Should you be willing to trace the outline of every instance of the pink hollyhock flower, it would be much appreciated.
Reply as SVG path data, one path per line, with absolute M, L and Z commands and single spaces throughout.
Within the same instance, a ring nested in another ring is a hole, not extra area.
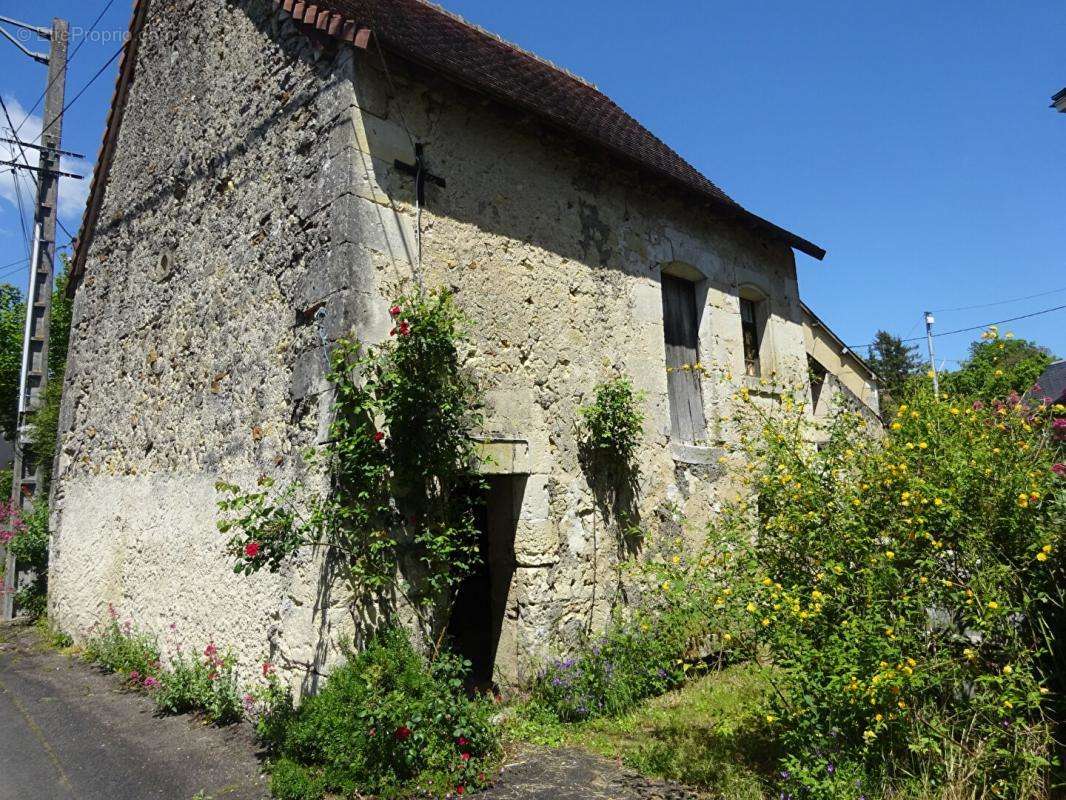
M 401 306 L 396 305 L 391 307 L 389 313 L 393 318 L 397 318 L 402 312 Z
M 405 725 L 402 725 L 398 728 L 397 728 L 394 735 L 397 740 L 403 741 L 410 737 L 412 730 Z
M 244 548 L 244 553 L 247 558 L 255 558 L 260 553 L 261 547 L 260 543 L 256 541 L 249 541 Z

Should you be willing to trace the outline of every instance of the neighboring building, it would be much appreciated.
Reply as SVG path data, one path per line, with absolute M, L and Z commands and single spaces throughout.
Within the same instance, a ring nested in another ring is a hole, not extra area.
M 1060 112 L 1066 113 L 1066 87 L 1064 89 L 1055 94 L 1052 98 L 1052 103 L 1051 108 L 1057 109 Z
M 817 419 L 824 420 L 836 409 L 846 408 L 862 412 L 875 425 L 880 425 L 880 412 L 877 375 L 862 359 L 849 348 L 832 331 L 806 304 L 802 303 L 806 349 L 810 371 L 811 409 Z
M 808 358 L 793 250 L 821 259 L 823 250 L 742 208 L 591 85 L 421 0 L 283 2 L 277 10 L 269 0 L 141 0 L 136 10 L 73 267 L 74 309 L 54 492 L 50 612 L 59 625 L 79 638 L 113 606 L 160 635 L 172 624 L 190 645 L 233 647 L 245 672 L 266 655 L 306 687 L 314 684 L 353 627 L 347 605 L 322 580 L 320 557 L 309 556 L 275 574 L 234 576 L 216 526 L 216 480 L 252 485 L 264 473 L 285 481 L 301 474 L 300 452 L 323 430 L 329 412 L 315 310 L 325 309 L 322 331 L 330 341 L 350 332 L 371 342 L 387 336 L 389 288 L 412 277 L 419 259 L 427 286 L 451 285 L 473 325 L 476 351 L 469 362 L 487 393 L 485 438 L 496 455 L 487 510 L 488 562 L 483 616 L 466 623 L 493 633 L 471 659 L 509 680 L 605 624 L 618 597 L 620 545 L 578 459 L 577 412 L 611 365 L 627 372 L 645 394 L 645 445 L 640 452 L 640 494 L 633 510 L 651 530 L 685 515 L 698 532 L 731 488 L 723 480 L 720 445 L 733 439 L 733 396 L 744 386 L 762 403 L 774 404 L 788 385 L 807 387 Z M 416 209 L 416 152 L 432 176 Z M 697 361 L 716 377 L 673 368 Z
M 1034 398 L 1039 399 L 1045 399 L 1052 404 L 1061 404 L 1066 405 L 1066 360 L 1061 360 L 1051 364 L 1038 379 L 1034 388 L 1028 395 Z

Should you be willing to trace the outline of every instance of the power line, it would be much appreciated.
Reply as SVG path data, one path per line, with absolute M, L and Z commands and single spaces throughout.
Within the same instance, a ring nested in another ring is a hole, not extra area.
M 97 25 L 115 1 L 109 0 L 93 22 L 90 25 L 88 31 L 82 38 L 68 58 L 68 67 L 95 29 Z M 23 120 L 15 130 L 16 139 L 18 133 L 42 102 L 58 77 L 49 82 L 44 90 L 33 105 L 27 112 Z
M 4 270 L 10 267 L 13 267 L 17 265 L 23 265 L 29 260 L 26 258 L 21 258 L 16 261 L 10 262 L 6 264 L 0 265 L 0 270 Z
M 938 338 L 962 333 L 985 329 L 990 327 L 1030 318 L 1066 309 L 1066 304 L 1031 313 L 993 322 L 986 323 L 974 326 L 947 331 L 942 333 L 934 334 L 934 338 Z M 903 343 L 918 341 L 922 341 L 927 338 L 923 336 L 899 340 Z M 877 342 L 867 343 L 858 347 L 873 347 Z M 849 346 L 849 349 L 857 349 Z
M 985 308 L 1009 304 L 1022 301 L 1066 292 L 1066 287 L 1048 291 L 1022 297 L 982 304 L 954 308 L 940 309 L 934 309 L 932 313 L 945 313 Z
M 66 113 L 74 103 L 78 101 L 81 97 L 88 89 L 110 66 L 123 52 L 125 48 L 125 42 L 99 69 L 68 103 L 64 107 L 62 110 L 41 132 L 41 137 L 57 122 L 65 117 Z

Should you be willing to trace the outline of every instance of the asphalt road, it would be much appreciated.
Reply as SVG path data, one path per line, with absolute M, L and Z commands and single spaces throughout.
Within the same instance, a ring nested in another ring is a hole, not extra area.
M 146 696 L 125 690 L 117 676 L 105 674 L 70 655 L 48 648 L 34 628 L 0 624 L 0 800 L 255 800 L 270 797 L 249 725 L 242 724 L 221 729 L 205 725 L 192 716 L 159 717 Z M 523 746 L 510 754 L 494 786 L 477 796 L 479 800 L 697 800 L 701 795 L 677 784 L 640 777 L 616 763 L 571 748 L 549 749 Z
M 143 696 L 125 691 L 116 677 L 103 674 L 66 655 L 46 648 L 35 630 L 0 625 L 0 800 L 189 800 L 198 795 L 215 800 L 255 800 L 270 797 L 247 725 L 222 729 L 207 726 L 192 717 L 157 717 L 151 702 Z

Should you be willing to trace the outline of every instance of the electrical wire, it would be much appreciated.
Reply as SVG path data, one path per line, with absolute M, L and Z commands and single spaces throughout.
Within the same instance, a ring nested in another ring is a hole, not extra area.
M 934 334 L 932 338 L 939 338 L 979 330 L 986 329 L 992 326 L 997 326 L 1016 321 L 1030 318 L 1066 309 L 1066 304 L 1054 307 L 1035 312 L 1006 319 Z M 923 341 L 928 337 L 922 336 L 911 338 L 901 339 L 901 343 Z M 872 347 L 875 343 L 860 345 L 860 347 Z
M 79 100 L 90 87 L 111 65 L 125 50 L 126 43 L 123 44 L 98 70 L 89 80 L 65 106 L 59 114 L 46 126 L 41 130 L 41 137 L 57 122 L 65 117 L 66 112 Z
M 19 214 L 19 220 L 24 242 L 27 252 L 27 262 L 32 258 L 32 250 L 25 220 L 25 211 L 23 202 L 22 193 L 18 170 L 12 170 L 12 177 L 16 192 L 16 197 Z
M 68 57 L 67 62 L 68 67 L 75 58 L 82 47 L 92 34 L 103 17 L 113 4 L 115 0 L 108 0 L 103 9 L 97 16 L 95 20 L 91 23 L 87 32 L 81 39 L 75 48 Z M 17 128 L 14 129 L 16 139 L 18 133 L 39 106 L 60 76 L 56 75 L 49 83 L 33 105 L 27 112 L 24 118 Z
M 1066 287 L 1048 291 L 1022 297 L 982 304 L 954 308 L 940 309 L 933 309 L 931 313 L 947 313 L 985 308 L 1009 304 L 1022 301 L 1066 292 Z

